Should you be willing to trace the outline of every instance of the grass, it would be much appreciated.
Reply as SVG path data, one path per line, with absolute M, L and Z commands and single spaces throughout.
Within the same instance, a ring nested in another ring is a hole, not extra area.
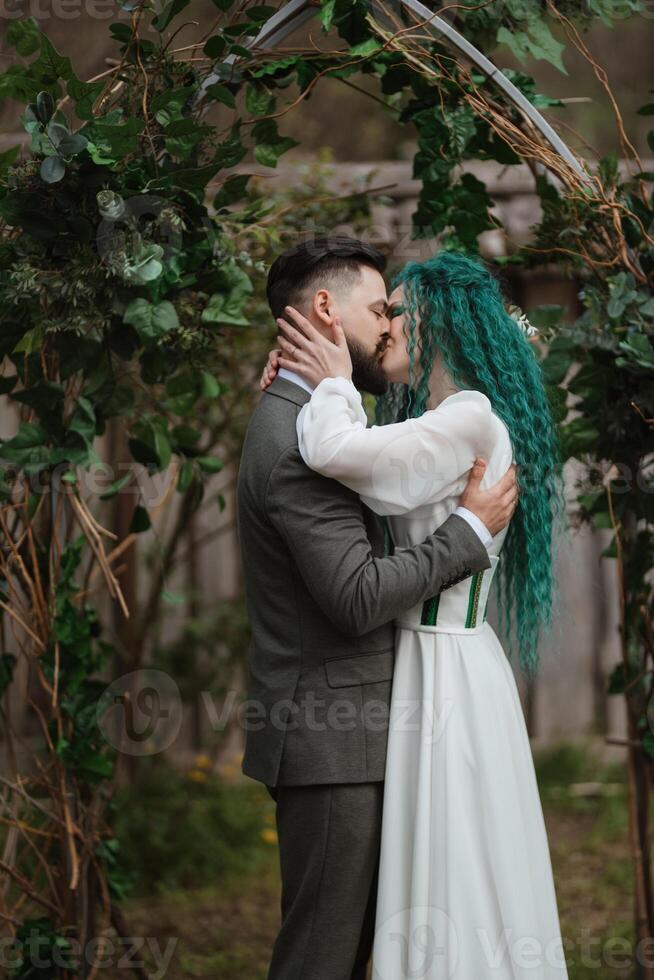
M 632 876 L 628 846 L 626 791 L 623 784 L 616 795 L 570 798 L 561 788 L 576 782 L 624 782 L 620 767 L 601 768 L 580 749 L 565 747 L 535 759 L 554 869 L 562 934 L 567 940 L 568 980 L 626 980 L 634 976 L 629 956 L 623 953 L 632 946 Z M 265 980 L 270 951 L 279 922 L 279 886 L 277 849 L 274 843 L 274 805 L 263 788 L 248 782 L 248 789 L 237 780 L 233 789 L 261 813 L 260 839 L 248 871 L 230 874 L 210 887 L 160 890 L 157 895 L 130 900 L 123 906 L 131 934 L 157 939 L 163 948 L 170 937 L 176 940 L 171 963 L 164 972 L 157 972 L 153 956 L 144 953 L 149 976 L 171 980 L 200 977 L 209 980 Z M 127 976 L 124 969 L 99 973 L 103 980 Z M 180 827 L 179 846 L 184 847 L 184 833 Z

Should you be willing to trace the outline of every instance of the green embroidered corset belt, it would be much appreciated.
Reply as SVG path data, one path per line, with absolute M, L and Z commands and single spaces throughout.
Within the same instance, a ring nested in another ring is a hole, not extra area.
M 431 632 L 456 633 L 476 633 L 482 631 L 486 618 L 489 593 L 493 578 L 499 563 L 499 556 L 490 555 L 491 567 L 463 580 L 412 608 L 395 620 L 395 625 L 399 628 Z

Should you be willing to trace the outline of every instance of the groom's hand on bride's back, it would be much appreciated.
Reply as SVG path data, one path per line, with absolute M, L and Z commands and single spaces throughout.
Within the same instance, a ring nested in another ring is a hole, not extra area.
M 486 471 L 486 462 L 479 457 L 471 469 L 468 482 L 459 501 L 460 505 L 473 512 L 487 527 L 491 535 L 495 536 L 508 524 L 517 506 L 519 495 L 515 463 L 511 466 L 503 477 L 488 489 L 481 489 L 481 482 Z

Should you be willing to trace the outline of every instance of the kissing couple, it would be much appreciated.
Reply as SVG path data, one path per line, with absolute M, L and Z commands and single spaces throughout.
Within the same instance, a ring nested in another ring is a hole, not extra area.
M 481 262 L 446 250 L 401 270 L 388 297 L 381 252 L 345 236 L 322 236 L 288 249 L 270 267 L 266 296 L 281 333 L 261 377 L 262 396 L 248 425 L 238 476 L 237 513 L 251 641 L 248 653 L 249 698 L 258 711 L 247 721 L 243 773 L 265 784 L 275 802 L 282 886 L 280 923 L 267 980 L 365 980 L 372 953 L 372 980 L 563 980 L 567 977 L 547 836 L 523 712 L 510 661 L 486 616 L 490 589 L 497 579 L 498 604 L 526 677 L 538 670 L 537 639 L 552 617 L 553 537 L 562 502 L 557 437 L 538 360 L 522 326 L 510 315 L 496 280 Z M 360 392 L 376 396 L 376 424 L 370 426 Z

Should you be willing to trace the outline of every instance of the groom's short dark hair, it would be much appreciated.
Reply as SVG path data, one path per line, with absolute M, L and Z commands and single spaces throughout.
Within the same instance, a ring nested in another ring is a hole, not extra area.
M 274 317 L 282 316 L 285 305 L 297 306 L 311 285 L 318 289 L 321 285 L 338 285 L 342 288 L 354 285 L 360 273 L 360 266 L 369 266 L 383 274 L 387 261 L 381 251 L 356 239 L 341 235 L 321 235 L 292 246 L 276 258 L 270 269 L 267 282 L 267 299 Z

